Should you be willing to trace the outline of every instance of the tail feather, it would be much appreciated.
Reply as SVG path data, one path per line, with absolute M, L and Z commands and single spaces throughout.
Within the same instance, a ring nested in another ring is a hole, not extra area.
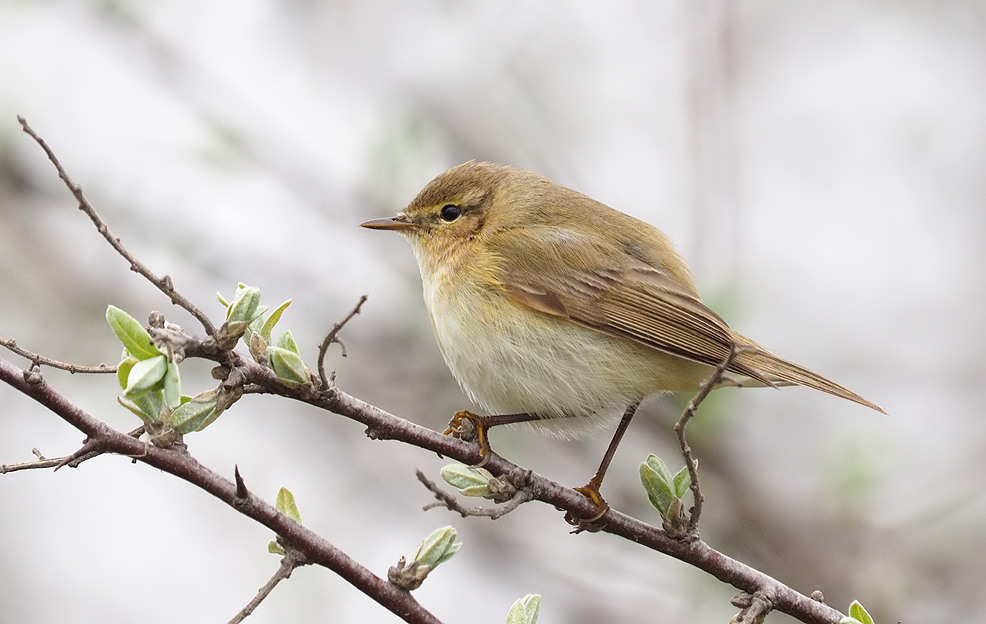
M 880 412 L 886 413 L 883 409 L 859 395 L 828 379 L 803 367 L 780 358 L 756 345 L 750 345 L 754 350 L 742 350 L 737 354 L 736 359 L 737 368 L 747 368 L 752 369 L 771 380 L 777 379 L 779 385 L 795 384 L 814 389 L 852 401 Z

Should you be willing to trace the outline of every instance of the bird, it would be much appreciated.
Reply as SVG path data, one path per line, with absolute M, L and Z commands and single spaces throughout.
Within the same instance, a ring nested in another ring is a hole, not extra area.
M 425 302 L 441 355 L 463 391 L 489 415 L 458 412 L 449 431 L 455 433 L 465 418 L 476 427 L 484 457 L 491 453 L 485 433 L 488 426 L 529 421 L 537 428 L 573 435 L 606 426 L 622 413 L 615 435 L 595 475 L 580 492 L 590 497 L 604 515 L 609 506 L 598 492 L 609 462 L 640 403 L 647 396 L 698 389 L 719 365 L 726 364 L 718 385 L 747 386 L 802 385 L 883 412 L 879 406 L 831 380 L 776 355 L 735 330 L 703 303 L 689 268 L 669 238 L 656 227 L 528 170 L 506 165 L 471 160 L 439 174 L 396 216 L 362 222 L 362 228 L 396 231 L 408 240 L 420 270 Z

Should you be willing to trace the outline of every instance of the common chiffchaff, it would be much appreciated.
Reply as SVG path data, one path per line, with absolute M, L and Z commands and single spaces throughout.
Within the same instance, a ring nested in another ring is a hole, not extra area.
M 732 329 L 701 302 L 690 272 L 671 242 L 659 229 L 531 172 L 493 163 L 467 162 L 438 175 L 398 216 L 361 223 L 366 228 L 396 231 L 408 238 L 419 265 L 425 301 L 441 353 L 458 383 L 474 401 L 494 415 L 525 414 L 550 430 L 555 423 L 577 422 L 568 432 L 604 425 L 624 410 L 626 422 L 642 399 L 655 393 L 697 389 L 736 346 L 737 351 L 727 371 L 734 385 L 804 385 L 881 411 L 876 405 L 824 377 L 778 357 Z

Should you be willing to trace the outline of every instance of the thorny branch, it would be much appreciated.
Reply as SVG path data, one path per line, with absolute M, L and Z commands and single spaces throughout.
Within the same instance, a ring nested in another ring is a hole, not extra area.
M 0 359 L 0 380 L 24 393 L 88 436 L 83 448 L 59 462 L 83 461 L 89 454 L 110 453 L 125 455 L 186 480 L 275 532 L 282 541 L 303 555 L 306 561 L 327 567 L 407 622 L 438 623 L 437 619 L 412 598 L 410 594 L 383 580 L 318 535 L 248 492 L 241 477 L 234 483 L 198 463 L 181 444 L 168 449 L 148 445 L 90 415 L 50 387 L 35 369 L 24 371 Z M 185 349 L 186 357 L 201 357 L 218 362 L 226 369 L 227 381 L 256 393 L 265 393 L 303 402 L 364 424 L 371 439 L 400 441 L 474 465 L 481 459 L 476 446 L 420 426 L 368 404 L 327 383 L 322 374 L 323 385 L 316 391 L 284 385 L 270 368 L 230 350 L 218 352 L 212 339 L 199 340 L 189 336 Z M 773 608 L 809 624 L 837 624 L 843 616 L 838 611 L 799 593 L 776 580 L 717 551 L 701 540 L 685 541 L 673 539 L 662 530 L 612 509 L 600 522 L 600 530 L 620 536 L 694 566 L 752 596 L 770 596 Z M 159 278 L 144 267 L 110 232 L 44 141 L 34 133 L 23 118 L 18 118 L 24 130 L 40 145 L 75 198 L 106 240 L 141 274 L 178 305 L 197 318 L 210 336 L 217 330 L 204 314 L 174 289 L 169 277 Z M 496 478 L 523 472 L 528 476 L 525 491 L 534 499 L 583 517 L 596 512 L 596 505 L 578 492 L 493 455 L 485 466 Z M 359 311 L 362 300 L 344 321 L 337 324 L 323 342 L 325 349 L 334 341 L 341 326 Z M 681 419 L 679 435 L 684 439 L 684 426 L 694 409 Z

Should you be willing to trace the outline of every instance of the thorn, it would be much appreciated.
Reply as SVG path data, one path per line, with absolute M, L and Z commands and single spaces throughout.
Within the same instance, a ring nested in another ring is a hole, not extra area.
M 238 469 L 238 465 L 236 465 L 234 469 L 234 476 L 236 487 L 236 494 L 237 498 L 244 499 L 248 497 L 249 493 L 244 481 Z

